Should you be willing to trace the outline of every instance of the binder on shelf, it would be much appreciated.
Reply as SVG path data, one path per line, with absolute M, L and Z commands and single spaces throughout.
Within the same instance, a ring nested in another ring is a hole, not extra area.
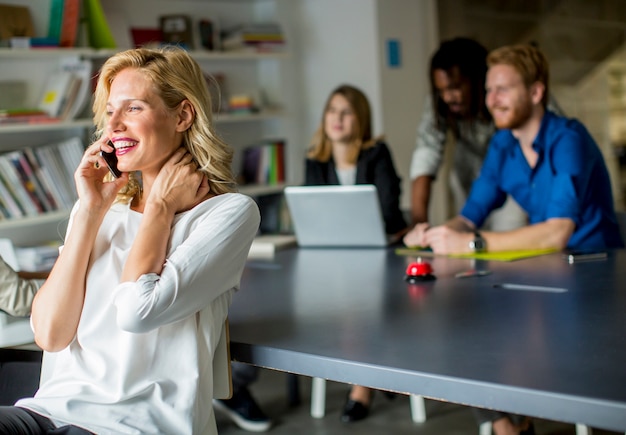
M 94 48 L 102 49 L 103 48 L 116 48 L 116 44 L 99 0 L 84 0 L 85 12 L 85 18 L 87 22 L 90 45 Z
M 50 10 L 48 26 L 48 39 L 56 41 L 57 46 L 60 39 L 62 28 L 63 22 L 64 4 L 64 0 L 50 0 Z
M 40 99 L 38 107 L 48 113 L 49 116 L 54 117 L 59 117 L 61 114 L 67 102 L 67 97 L 73 85 L 75 79 L 72 73 L 64 71 L 56 71 L 50 75 L 46 83 Z

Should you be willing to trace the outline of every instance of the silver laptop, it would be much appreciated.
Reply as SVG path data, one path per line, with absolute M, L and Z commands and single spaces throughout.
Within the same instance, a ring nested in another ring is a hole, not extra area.
M 294 186 L 286 187 L 284 193 L 291 217 L 298 245 L 302 247 L 384 247 L 388 245 L 388 238 L 385 232 L 384 222 L 375 185 L 363 185 L 341 186 L 333 185 L 331 186 Z

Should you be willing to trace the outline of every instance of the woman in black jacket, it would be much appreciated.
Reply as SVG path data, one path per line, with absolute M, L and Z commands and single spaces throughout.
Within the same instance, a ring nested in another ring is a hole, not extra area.
M 407 226 L 399 205 L 401 191 L 400 186 L 401 181 L 395 169 L 390 151 L 382 137 L 372 138 L 370 105 L 365 95 L 357 88 L 347 85 L 341 85 L 330 94 L 325 107 L 320 126 L 315 134 L 306 158 L 305 185 L 339 185 L 372 184 L 376 186 L 386 227 L 386 233 L 390 235 L 404 234 Z
M 372 138 L 370 105 L 365 95 L 357 88 L 347 85 L 342 85 L 335 89 L 330 95 L 326 103 L 320 126 L 315 134 L 310 148 L 307 154 L 305 185 L 339 185 L 372 184 L 376 186 L 385 224 L 387 234 L 395 236 L 397 240 L 407 231 L 407 225 L 399 206 L 400 190 L 400 179 L 396 172 L 390 151 L 382 137 Z M 373 391 L 364 386 L 353 386 L 349 394 L 340 419 L 346 423 L 364 419 L 368 415 Z

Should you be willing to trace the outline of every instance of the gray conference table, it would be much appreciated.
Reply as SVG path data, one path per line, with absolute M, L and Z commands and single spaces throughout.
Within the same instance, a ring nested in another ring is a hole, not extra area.
M 570 264 L 559 253 L 511 262 L 482 261 L 441 257 L 425 259 L 432 264 L 437 280 L 409 285 L 404 279 L 407 263 L 416 259 L 396 255 L 392 249 L 296 249 L 279 251 L 272 261 L 249 261 L 243 275 L 240 292 L 235 295 L 229 316 L 232 359 L 277 370 L 448 401 L 623 432 L 626 427 L 626 251 L 610 252 L 607 260 Z M 490 276 L 455 278 L 456 273 L 471 269 L 490 270 Z

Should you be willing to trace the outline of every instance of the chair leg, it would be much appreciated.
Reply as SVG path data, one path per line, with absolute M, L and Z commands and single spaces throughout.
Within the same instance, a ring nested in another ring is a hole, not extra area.
M 492 422 L 490 421 L 486 421 L 488 422 L 483 422 L 479 427 L 479 434 L 482 435 L 491 435 L 492 433 Z
M 426 420 L 426 415 L 424 398 L 420 395 L 416 395 L 410 394 L 410 404 L 412 421 L 416 423 L 424 423 Z
M 592 428 L 586 425 L 582 424 L 576 424 L 576 435 L 592 435 Z
M 326 383 L 326 379 L 314 377 L 312 380 L 311 399 L 311 408 L 310 412 L 312 417 L 317 418 L 323 418 L 325 414 L 325 405 Z

